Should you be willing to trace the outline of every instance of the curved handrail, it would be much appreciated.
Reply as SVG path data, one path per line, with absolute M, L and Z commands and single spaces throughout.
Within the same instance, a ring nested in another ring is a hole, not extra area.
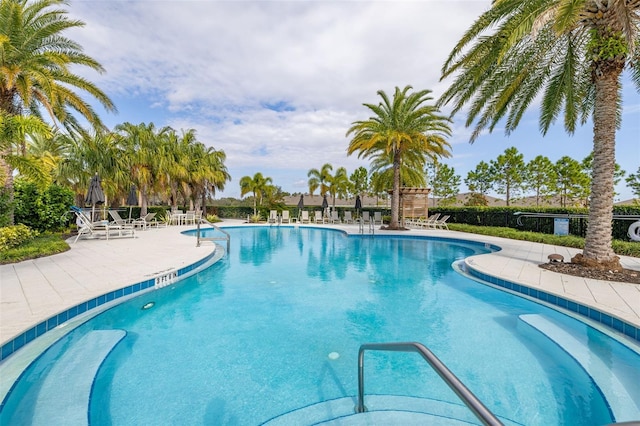
M 227 241 L 227 253 L 229 252 L 230 244 L 230 234 L 221 228 L 205 219 L 206 218 L 201 218 L 197 223 L 197 247 L 201 246 L 200 245 L 200 241 L 203 239 L 200 235 L 201 231 L 200 227 L 201 223 L 205 223 L 225 235 L 225 238 L 222 238 Z M 207 240 L 211 240 L 215 239 L 217 240 L 222 239 L 220 238 L 207 238 Z
M 503 424 L 434 354 L 423 344 L 416 342 L 393 342 L 391 343 L 367 343 L 360 346 L 358 357 L 358 400 L 356 408 L 356 413 L 361 413 L 366 411 L 364 404 L 364 354 L 366 350 L 396 351 L 403 352 L 415 352 L 419 353 L 474 414 L 484 425 L 498 426 Z

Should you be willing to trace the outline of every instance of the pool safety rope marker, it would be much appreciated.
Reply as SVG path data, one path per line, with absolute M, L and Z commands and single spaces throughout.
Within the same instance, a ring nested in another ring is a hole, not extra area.
M 161 288 L 169 285 L 175 282 L 177 278 L 177 270 L 173 270 L 169 272 L 156 277 L 154 287 L 157 288 Z
M 632 241 L 640 241 L 640 221 L 636 221 L 629 226 L 628 231 L 628 235 Z

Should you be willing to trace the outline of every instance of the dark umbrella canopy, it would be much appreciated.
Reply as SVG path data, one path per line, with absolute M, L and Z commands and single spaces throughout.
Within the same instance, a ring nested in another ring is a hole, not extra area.
M 328 207 L 328 203 L 326 193 L 323 198 L 322 205 L 322 207 L 326 209 Z
M 131 214 L 132 210 L 131 206 L 137 206 L 138 204 L 137 191 L 136 185 L 132 185 L 126 201 L 126 205 L 130 206 L 129 213 L 129 219 L 131 219 Z
M 361 200 L 359 195 L 356 196 L 355 205 L 355 209 L 358 210 L 362 208 L 362 205 Z
M 97 173 L 92 177 L 90 182 L 89 187 L 85 201 L 86 204 L 90 204 L 92 207 L 92 220 L 94 220 L 95 205 L 105 203 L 105 198 L 104 193 L 101 187 L 101 182 L 99 177 Z
M 305 195 L 301 194 L 300 199 L 297 205 L 298 210 L 299 209 L 302 209 L 304 206 L 304 196 Z
M 137 189 L 135 185 L 132 185 L 126 201 L 127 206 L 134 206 L 138 205 Z

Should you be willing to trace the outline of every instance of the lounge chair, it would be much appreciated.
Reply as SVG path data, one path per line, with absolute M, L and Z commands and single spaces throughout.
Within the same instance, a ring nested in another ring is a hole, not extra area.
M 135 232 L 132 225 L 123 226 L 119 225 L 114 222 L 110 223 L 106 220 L 102 221 L 92 222 L 88 216 L 78 207 L 72 206 L 71 209 L 76 215 L 76 223 L 78 227 L 78 233 L 74 242 L 75 243 L 79 238 L 83 237 L 100 238 L 104 236 L 108 241 L 110 234 L 117 234 L 113 236 L 125 237 L 126 236 L 135 237 Z
M 315 214 L 314 218 L 314 222 L 317 223 L 325 223 L 325 219 L 323 216 L 323 212 L 318 210 L 317 210 L 313 213 Z
M 354 222 L 351 211 L 345 211 L 344 214 L 343 222 L 348 224 Z
M 374 225 L 378 225 L 377 224 L 381 225 L 383 224 L 381 212 L 376 211 L 375 213 L 374 211 L 373 221 Z
M 442 229 L 448 229 L 447 220 L 451 217 L 448 215 L 446 215 L 441 218 L 442 219 L 437 220 L 433 223 L 433 227 L 435 228 Z
M 369 224 L 371 221 L 370 215 L 369 211 L 364 211 L 362 212 L 362 216 L 361 218 L 363 223 L 365 224 Z
M 281 219 L 281 223 L 290 223 L 293 221 L 295 221 L 295 218 L 291 218 L 290 213 L 288 210 L 283 210 L 282 212 Z
M 270 210 L 270 214 L 268 219 L 268 223 L 272 223 L 274 224 L 278 222 L 278 217 L 277 210 Z
M 334 210 L 331 212 L 330 223 L 337 224 L 341 223 L 338 212 L 337 210 Z
M 305 210 L 304 209 L 301 213 L 301 223 L 305 223 L 309 224 L 310 223 L 309 212 Z
M 120 226 L 132 225 L 130 224 L 133 222 L 127 219 L 123 219 L 116 210 L 109 210 L 108 212 L 109 214 L 112 218 L 114 223 Z
M 159 226 L 160 223 L 155 217 L 157 213 L 155 212 L 150 212 L 152 213 L 148 213 L 143 217 L 139 218 L 133 221 L 134 228 L 135 227 L 140 227 L 144 229 L 146 231 L 147 227 L 154 226 Z
M 434 224 L 438 219 L 440 216 L 439 212 L 430 216 L 425 220 L 423 221 L 419 221 L 417 225 L 421 228 L 428 229 L 432 229 L 434 228 Z

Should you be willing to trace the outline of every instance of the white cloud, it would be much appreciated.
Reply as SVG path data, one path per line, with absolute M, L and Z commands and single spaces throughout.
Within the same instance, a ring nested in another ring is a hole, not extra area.
M 275 183 L 290 191 L 299 190 L 308 169 L 327 163 L 348 168 L 349 172 L 366 162 L 345 155 L 348 141 L 344 134 L 353 121 L 369 117 L 369 111 L 361 104 L 378 102 L 377 90 L 393 93 L 395 86 L 411 85 L 416 89 L 431 89 L 437 99 L 449 82 L 439 82 L 441 66 L 455 43 L 481 12 L 490 6 L 491 0 L 335 1 L 174 1 L 77 1 L 70 4 L 70 13 L 87 24 L 69 35 L 108 70 L 105 75 L 85 74 L 112 97 L 123 114 L 104 118 L 109 123 L 152 121 L 158 126 L 170 125 L 175 128 L 196 128 L 201 141 L 226 152 L 228 167 L 234 177 L 226 192 L 237 193 L 237 182 L 241 176 L 259 171 L 274 178 Z M 507 139 L 500 130 L 481 136 L 474 145 L 467 144 L 471 130 L 463 126 L 464 115 L 459 115 L 453 125 L 452 143 L 456 171 L 463 176 L 481 160 L 490 161 L 508 145 L 517 145 L 516 141 Z M 575 154 L 581 160 L 588 152 L 588 147 Z

